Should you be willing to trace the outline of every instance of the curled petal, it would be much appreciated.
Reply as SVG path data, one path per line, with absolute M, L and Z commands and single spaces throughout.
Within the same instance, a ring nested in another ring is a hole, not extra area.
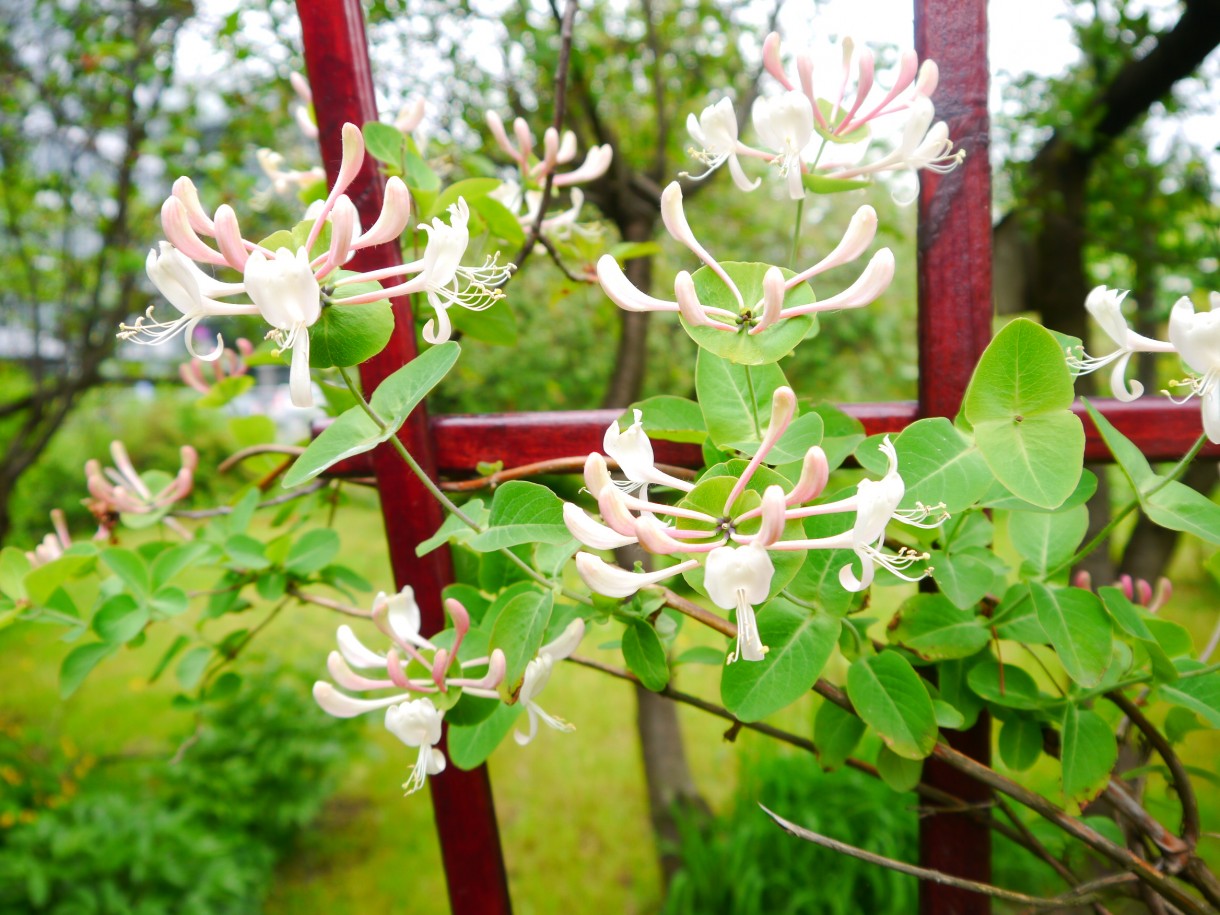
M 786 288 L 785 281 L 781 270 L 777 267 L 772 266 L 767 270 L 763 280 L 762 316 L 759 321 L 748 333 L 752 335 L 760 333 L 765 329 L 780 320 Z
M 161 209 L 161 217 L 162 227 L 168 241 L 177 249 L 190 259 L 227 267 L 228 262 L 221 254 L 207 245 L 199 238 L 191 224 L 186 207 L 178 197 L 170 195 L 164 202 Z
M 692 552 L 698 549 L 673 538 L 668 535 L 665 525 L 653 515 L 645 514 L 635 520 L 635 528 L 640 545 L 650 552 L 659 555 L 669 555 L 680 552 Z
M 350 626 L 344 624 L 337 629 L 337 641 L 339 649 L 346 661 L 353 667 L 366 669 L 381 668 L 385 666 L 385 658 L 365 646 L 354 633 Z
M 236 215 L 231 206 L 223 204 L 217 209 L 214 220 L 216 240 L 222 254 L 230 266 L 239 271 L 244 271 L 247 263 L 248 257 L 241 234 Z
M 564 187 L 579 183 L 583 183 L 595 180 L 605 174 L 609 168 L 613 158 L 613 148 L 608 144 L 590 148 L 583 163 L 574 170 L 554 177 L 552 183 L 554 187 Z
M 634 594 L 641 588 L 667 579 L 695 567 L 699 564 L 699 560 L 693 559 L 658 571 L 647 573 L 634 573 L 606 563 L 594 555 L 579 551 L 575 558 L 578 571 L 585 583 L 595 592 L 612 597 L 626 597 Z
M 691 275 L 686 271 L 680 271 L 675 278 L 675 294 L 678 305 L 678 310 L 685 322 L 690 326 L 695 327 L 704 326 L 732 332 L 738 329 L 731 325 L 712 319 L 699 301 Z
M 593 452 L 586 459 L 584 469 L 584 476 L 586 488 L 595 499 L 600 498 L 601 493 L 608 487 L 613 488 L 614 484 L 604 458 L 601 454 Z
M 858 307 L 871 303 L 888 288 L 893 279 L 895 268 L 894 256 L 890 248 L 882 248 L 873 257 L 859 278 L 847 289 L 827 299 L 811 304 L 792 307 L 784 310 L 783 317 L 825 311 Z
M 785 521 L 786 498 L 782 488 L 777 485 L 771 485 L 765 490 L 761 508 L 762 523 L 756 539 L 754 543 L 763 548 L 767 548 L 779 540 L 783 533 Z
M 868 204 L 859 208 L 853 216 L 845 233 L 837 246 L 818 263 L 785 281 L 786 288 L 791 289 L 814 276 L 832 268 L 856 260 L 872 242 L 876 234 L 878 222 L 876 211 Z
M 643 312 L 654 311 L 671 312 L 678 311 L 678 304 L 658 299 L 641 291 L 629 281 L 613 256 L 606 254 L 597 261 L 597 276 L 607 296 L 617 305 L 627 311 Z
M 725 284 L 734 294 L 739 305 L 744 306 L 741 295 L 735 284 L 724 270 L 698 241 L 690 227 L 684 213 L 681 186 L 677 181 L 671 183 L 663 190 L 661 198 L 661 213 L 663 222 L 670 235 L 697 255 Z
M 806 453 L 803 463 L 801 475 L 787 498 L 787 504 L 794 505 L 804 503 L 821 495 L 828 481 L 829 467 L 825 451 L 819 446 L 812 446 Z
M 581 508 L 571 503 L 564 503 L 563 510 L 565 524 L 574 537 L 583 544 L 594 549 L 603 550 L 616 549 L 636 542 L 637 537 L 620 534 L 608 527 L 594 520 Z
M 579 645 L 585 633 L 586 625 L 584 620 L 578 617 L 568 623 L 562 633 L 551 642 L 544 645 L 539 649 L 539 654 L 546 655 L 555 660 L 561 660 L 571 656 Z
M 348 690 L 359 691 L 385 688 L 395 685 L 389 680 L 376 680 L 364 677 L 352 671 L 339 652 L 331 650 L 327 659 L 327 668 L 336 684 Z
M 355 124 L 348 122 L 342 126 L 342 157 L 340 169 L 331 192 L 333 197 L 344 193 L 356 176 L 365 161 L 365 146 L 360 128 Z
M 763 61 L 765 69 L 787 90 L 792 91 L 794 87 L 783 70 L 780 51 L 781 39 L 777 32 L 771 32 L 766 37 L 763 44 Z
M 502 150 L 515 161 L 521 163 L 523 158 L 508 138 L 502 119 L 495 111 L 489 110 L 486 115 L 486 120 L 493 137 Z
M 182 176 L 174 181 L 172 188 L 172 194 L 180 200 L 184 206 L 190 223 L 196 232 L 208 235 L 213 235 L 215 231 L 214 223 L 203 208 L 198 195 L 197 189 L 189 177 Z
M 513 125 L 514 133 L 516 138 L 521 160 L 525 160 L 532 149 L 535 142 L 534 138 L 525 120 L 521 116 L 514 119 Z
M 350 718 L 371 711 L 389 707 L 411 697 L 401 695 L 367 700 L 354 698 L 336 690 L 332 684 L 324 681 L 317 681 L 313 687 L 313 698 L 325 712 L 335 717 Z

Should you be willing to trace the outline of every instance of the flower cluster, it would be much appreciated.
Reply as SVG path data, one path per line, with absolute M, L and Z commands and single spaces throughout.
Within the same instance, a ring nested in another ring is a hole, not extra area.
M 1139 381 L 1126 379 L 1126 373 L 1132 354 L 1139 352 L 1177 354 L 1193 374 L 1184 379 L 1170 382 L 1170 386 L 1187 390 L 1177 403 L 1196 396 L 1200 398 L 1204 432 L 1212 443 L 1220 443 L 1220 293 L 1209 293 L 1209 312 L 1196 312 L 1191 300 L 1183 295 L 1170 312 L 1167 343 L 1132 331 L 1122 312 L 1122 303 L 1128 292 L 1097 286 L 1086 297 L 1085 307 L 1118 349 L 1103 357 L 1089 356 L 1082 347 L 1067 349 L 1068 365 L 1076 375 L 1087 374 L 1112 365 L 1110 381 L 1113 397 L 1128 403 L 1142 395 L 1144 388 Z
M 605 255 L 597 262 L 597 275 L 607 296 L 622 309 L 630 311 L 679 312 L 688 327 L 704 327 L 736 333 L 744 331 L 754 336 L 790 317 L 864 306 L 872 302 L 888 288 L 894 276 L 895 263 L 892 251 L 888 247 L 877 251 L 856 281 L 844 291 L 820 301 L 784 306 L 786 295 L 819 274 L 858 259 L 872 242 L 877 231 L 877 214 L 871 206 L 864 205 L 857 210 L 839 244 L 821 260 L 802 272 L 786 278 L 778 267 L 771 267 L 764 277 L 762 298 L 758 301 L 746 301 L 737 284 L 696 238 L 685 216 L 681 186 L 672 181 L 661 195 L 661 218 L 671 237 L 693 252 L 731 292 L 737 304 L 737 311 L 707 305 L 700 301 L 692 275 L 680 270 L 674 281 L 674 302 L 651 296 L 634 286 L 611 255 Z
M 487 111 L 486 121 L 498 146 L 517 166 L 521 181 L 507 180 L 490 195 L 513 213 L 522 226 L 533 227 L 543 202 L 543 186 L 549 175 L 553 189 L 569 189 L 570 204 L 567 209 L 542 221 L 540 228 L 544 236 L 563 240 L 577 226 L 584 201 L 584 193 L 577 185 L 595 180 L 605 174 L 611 164 L 613 153 L 611 146 L 606 144 L 591 148 L 580 165 L 566 172 L 556 172 L 557 167 L 574 162 L 577 154 L 577 141 L 573 131 L 564 131 L 562 135 L 553 127 L 548 127 L 543 136 L 543 151 L 541 157 L 534 155 L 535 137 L 524 119 L 517 117 L 513 123 L 513 139 L 509 137 L 503 122 L 495 111 Z
M 179 374 L 184 384 L 202 394 L 207 395 L 213 390 L 215 385 L 227 378 L 234 378 L 247 375 L 249 367 L 245 360 L 253 353 L 254 345 L 244 338 L 237 338 L 235 351 L 226 347 L 220 357 L 210 362 L 212 379 L 211 383 L 205 376 L 205 362 L 197 358 L 179 365 Z
M 391 597 L 381 592 L 374 601 L 370 618 L 392 645 L 384 655 L 366 646 L 346 624 L 337 630 L 338 649 L 328 655 L 327 666 L 334 683 L 317 681 L 312 692 L 321 709 L 336 717 L 347 718 L 371 711 L 385 710 L 385 727 L 409 747 L 420 749 L 417 761 L 404 787 L 408 795 L 423 786 L 427 776 L 441 773 L 447 762 L 437 746 L 441 739 L 443 715 L 456 693 L 494 700 L 507 671 L 504 653 L 496 648 L 487 656 L 458 661 L 460 648 L 471 627 L 469 613 L 458 600 L 445 600 L 445 609 L 453 624 L 452 647 L 440 647 L 420 634 L 421 614 L 409 585 Z M 538 719 L 559 730 L 570 731 L 573 726 L 544 712 L 536 700 L 549 679 L 554 662 L 571 655 L 584 635 L 584 620 L 577 619 L 553 642 L 540 648 L 538 656 L 528 663 L 517 700 L 528 713 L 529 732 L 516 734 L 517 743 L 524 745 L 535 737 Z M 353 697 L 336 689 L 335 685 L 349 691 L 396 690 L 394 695 L 366 699 Z M 385 672 L 378 680 L 355 670 Z M 465 670 L 484 668 L 482 676 L 467 676 Z
M 378 219 L 365 231 L 360 226 L 355 206 L 345 192 L 364 163 L 365 151 L 360 129 L 352 124 L 344 124 L 342 165 L 329 196 L 317 208 L 307 240 L 294 250 L 282 246 L 273 251 L 243 237 L 233 208 L 223 204 L 209 217 L 190 178 L 179 177 L 160 211 L 166 239 L 148 254 L 146 269 L 150 280 L 180 315 L 169 322 L 156 319 L 153 307 L 133 324 L 120 326 L 119 338 L 153 345 L 183 333 L 190 355 L 208 361 L 219 359 L 224 350 L 221 336 L 211 354 L 197 354 L 192 340 L 196 327 L 207 317 L 259 314 L 272 328 L 267 336 L 282 350 L 292 350 L 290 388 L 294 406 L 312 406 L 309 330 L 329 304 L 354 305 L 424 291 L 438 316 L 425 327 L 425 336 L 431 343 L 447 340 L 451 329 L 445 310 L 454 304 L 477 309 L 490 305 L 502 295 L 490 287 L 504 280 L 508 273 L 491 261 L 475 270 L 459 265 L 469 241 L 467 204 L 461 198 L 450 208 L 451 226 L 436 219 L 420 227 L 429 235 L 423 258 L 402 266 L 332 278 L 332 274 L 361 249 L 397 240 L 408 224 L 412 202 L 406 186 L 397 176 L 387 182 L 383 207 Z M 415 274 L 412 279 L 387 289 L 335 299 L 335 290 L 349 284 Z M 241 274 L 241 282 L 220 282 L 198 264 L 229 268 Z M 310 256 L 326 225 L 331 229 L 327 249 Z M 250 303 L 228 303 L 219 300 L 243 295 Z
M 796 414 L 796 400 L 791 388 L 779 387 L 773 396 L 770 424 L 755 454 L 735 481 L 718 514 L 650 501 L 646 490 L 649 484 L 669 486 L 690 494 L 696 485 L 675 478 L 655 467 L 651 444 L 642 429 L 642 417 L 637 410 L 634 423 L 622 434 L 615 423 L 607 431 L 603 446 L 627 478 L 626 484 L 612 480 L 602 454 L 590 454 L 585 465 L 585 485 L 597 501 L 602 523 L 571 503 L 564 506 L 564 519 L 573 536 L 592 549 L 611 549 L 635 543 L 652 554 L 688 558 L 655 572 L 630 572 L 583 551 L 576 555 L 577 570 L 591 589 L 609 597 L 628 597 L 642 588 L 704 565 L 704 588 L 715 606 L 737 613 L 737 644 L 727 660 L 762 660 L 767 649 L 758 635 L 754 607 L 769 598 L 775 569 L 770 552 L 828 549 L 852 549 L 862 568 L 858 577 L 850 563 L 840 568 L 839 581 L 846 590 L 859 591 L 871 585 L 877 565 L 909 581 L 906 570 L 928 556 L 905 548 L 896 554 L 884 552 L 885 529 L 892 519 L 923 527 L 937 527 L 947 516 L 942 506 L 918 506 L 912 510 L 899 510 L 906 489 L 898 471 L 896 451 L 887 436 L 880 448 L 890 463 L 882 480 L 862 480 L 852 496 L 826 504 L 809 504 L 823 493 L 830 472 L 825 453 L 816 445 L 807 450 L 799 479 L 786 491 L 779 484 L 766 487 L 759 506 L 746 509 L 737 504 L 751 481 Z M 853 528 L 831 538 L 784 538 L 788 522 L 817 515 L 855 512 Z
M 832 179 L 850 179 L 885 171 L 927 169 L 943 172 L 955 168 L 963 159 L 964 151 L 954 151 L 945 122 L 933 123 L 935 110 L 930 98 L 938 83 L 938 70 L 933 60 L 920 64 L 913 50 L 902 54 L 892 87 L 887 91 L 875 87 L 875 57 L 869 48 L 857 49 L 850 37 L 841 41 L 842 71 L 829 81 L 838 87 L 831 97 L 820 97 L 815 90 L 815 69 L 812 57 L 804 53 L 796 58 L 797 80 L 793 82 L 781 62 L 779 34 L 769 33 L 763 45 L 764 67 L 785 89 L 781 95 L 756 99 L 750 117 L 763 149 L 753 147 L 739 141 L 737 117 L 730 99 L 724 99 L 687 118 L 687 127 L 696 145 L 690 152 L 708 167 L 698 178 L 702 178 L 727 162 L 735 185 L 747 192 L 757 187 L 760 180 L 749 181 L 738 157 L 758 158 L 776 168 L 785 181 L 792 200 L 805 197 L 804 176 L 816 170 Z M 901 113 L 908 117 L 898 145 L 885 156 L 867 163 L 828 160 L 826 153 L 829 149 L 854 150 L 867 140 L 867 126 L 876 119 Z

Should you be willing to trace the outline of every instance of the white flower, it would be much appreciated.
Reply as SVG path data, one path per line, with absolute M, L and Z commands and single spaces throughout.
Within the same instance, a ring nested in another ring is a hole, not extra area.
M 737 609 L 737 643 L 727 662 L 731 663 L 739 658 L 749 661 L 761 661 L 768 650 L 762 643 L 758 631 L 753 605 L 763 603 L 767 598 L 774 573 L 774 566 L 765 546 L 756 543 L 740 547 L 719 547 L 708 554 L 705 571 L 704 585 L 712 602 L 722 609 Z
M 273 261 L 266 258 L 261 251 L 255 251 L 249 256 L 244 275 L 246 291 L 262 316 L 275 329 L 270 333 L 280 350 L 291 349 L 290 389 L 293 406 L 308 407 L 313 405 L 312 386 L 309 370 L 309 328 L 321 315 L 320 288 L 304 246 L 294 253 L 286 248 L 277 249 Z
M 727 161 L 734 183 L 743 191 L 751 191 L 759 186 L 761 179 L 750 182 L 742 169 L 737 156 L 738 146 L 738 127 L 735 110 L 730 99 L 726 98 L 713 105 L 706 107 L 697 118 L 693 113 L 687 116 L 687 130 L 700 148 L 689 150 L 692 155 L 708 167 L 702 175 L 691 176 L 696 180 L 705 178 Z
M 441 739 L 443 711 L 438 711 L 429 698 L 422 698 L 387 707 L 385 715 L 385 727 L 409 747 L 419 747 L 420 751 L 417 762 L 410 776 L 403 786 L 406 793 L 410 794 L 422 787 L 428 775 L 435 775 L 444 770 L 446 763 L 443 753 L 435 747 Z
M 1171 313 L 1169 323 L 1170 341 L 1188 367 L 1198 373 L 1197 377 L 1176 384 L 1190 388 L 1185 399 L 1197 395 L 1201 398 L 1202 416 L 1204 431 L 1211 442 L 1220 444 L 1220 337 L 1220 294 L 1212 292 L 1209 298 L 1211 311 L 1196 313 L 1190 299 L 1184 296 L 1178 300 Z
M 774 163 L 778 165 L 781 176 L 787 177 L 790 199 L 802 199 L 805 195 L 802 179 L 801 153 L 813 137 L 814 123 L 813 109 L 809 100 L 803 93 L 793 90 L 772 98 L 761 98 L 756 101 L 752 110 L 753 125 L 764 145 L 775 153 Z
M 1069 351 L 1067 361 L 1069 368 L 1078 376 L 1096 371 L 1112 363 L 1111 386 L 1114 397 L 1125 402 L 1133 401 L 1143 393 L 1143 384 L 1134 379 L 1128 384 L 1125 378 L 1127 368 L 1132 355 L 1137 352 L 1172 352 L 1174 344 L 1161 342 L 1134 332 L 1122 314 L 1122 303 L 1127 294 L 1125 290 L 1109 289 L 1103 285 L 1094 288 L 1086 298 L 1085 307 L 1101 328 L 1119 348 L 1105 357 L 1090 357 L 1080 349 L 1078 354 Z M 1171 319 L 1171 340 L 1173 332 L 1173 323 Z
M 146 272 L 156 288 L 181 315 L 171 322 L 159 322 L 154 316 L 152 307 L 132 325 L 120 325 L 119 338 L 143 344 L 156 345 L 183 332 L 188 350 L 193 357 L 209 362 L 219 358 L 224 349 L 222 336 L 217 335 L 217 347 L 212 353 L 201 355 L 195 352 L 192 339 L 196 326 L 206 317 L 257 314 L 257 308 L 247 305 L 234 305 L 215 301 L 214 297 L 243 292 L 242 284 L 221 283 L 202 271 L 197 265 L 168 242 L 162 241 L 156 249 L 151 249 L 146 260 Z
M 518 699 L 528 713 L 528 733 L 514 731 L 514 738 L 518 745 L 525 746 L 536 736 L 539 719 L 550 727 L 563 732 L 571 732 L 575 727 L 562 719 L 549 715 L 535 701 L 549 681 L 556 661 L 567 658 L 575 651 L 584 635 L 585 627 L 583 619 L 575 618 L 556 639 L 540 648 L 538 655 L 527 664 L 523 682 Z
M 655 467 L 652 444 L 642 427 L 642 411 L 636 408 L 633 412 L 634 422 L 622 433 L 616 420 L 607 427 L 603 440 L 603 451 L 618 463 L 620 469 L 630 482 L 626 490 L 639 489 L 644 493 L 648 484 L 668 486 L 689 493 L 694 484 L 681 480 Z
M 910 105 L 910 115 L 899 143 L 890 153 L 875 161 L 859 166 L 832 171 L 829 178 L 846 179 L 888 170 L 908 169 L 913 170 L 925 169 L 940 173 L 947 173 L 957 167 L 965 158 L 965 150 L 953 151 L 953 143 L 948 134 L 948 126 L 944 121 L 932 123 L 935 113 L 934 105 L 925 95 L 916 94 Z

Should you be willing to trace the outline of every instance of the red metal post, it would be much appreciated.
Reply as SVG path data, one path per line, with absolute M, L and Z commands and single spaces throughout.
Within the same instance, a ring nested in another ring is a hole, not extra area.
M 991 336 L 991 234 L 986 0 L 915 0 L 915 44 L 921 59 L 934 59 L 943 77 L 934 97 L 938 117 L 948 121 L 951 136 L 968 154 L 963 166 L 943 176 L 922 171 L 918 233 L 919 346 L 920 350 L 920 413 L 925 416 L 955 416 L 974 366 Z M 979 881 L 990 881 L 991 836 L 988 826 L 966 815 L 937 813 L 920 820 L 921 865 Z M 989 897 L 923 880 L 920 885 L 920 910 L 923 915 L 984 915 L 991 911 Z M 923 780 L 970 803 L 985 803 L 991 798 L 988 788 L 933 760 L 926 761 Z M 990 721 L 985 712 L 974 727 L 963 733 L 945 732 L 952 746 L 987 764 L 990 758 Z
M 360 0 L 298 0 L 306 62 L 314 97 L 323 160 L 332 183 L 341 161 L 341 127 L 345 121 L 360 125 L 378 118 Z M 466 773 L 452 767 L 429 781 L 452 911 L 461 915 L 495 915 L 512 911 L 488 773 L 485 767 Z M 440 591 L 453 579 L 449 550 L 439 549 L 420 559 L 414 547 L 433 533 L 443 519 L 442 510 L 387 443 L 372 453 L 396 585 L 412 585 L 420 607 L 425 631 L 436 631 L 445 625 Z M 417 355 L 413 318 L 407 298 L 394 300 L 395 330 L 384 351 L 360 367 L 364 390 L 371 393 L 383 379 Z M 356 205 L 363 226 L 372 225 L 381 209 L 384 182 L 372 160 L 368 159 L 347 193 Z M 398 434 L 427 473 L 435 474 L 435 451 L 425 409 L 420 405 Z M 355 270 L 370 270 L 402 263 L 397 245 L 388 244 L 360 251 L 352 265 Z

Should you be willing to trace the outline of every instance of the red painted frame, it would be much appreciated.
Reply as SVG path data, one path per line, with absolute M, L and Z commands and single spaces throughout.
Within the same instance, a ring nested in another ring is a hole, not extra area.
M 991 235 L 986 0 L 915 0 L 915 45 L 921 58 L 937 59 L 943 76 L 936 95 L 937 113 L 949 122 L 951 135 L 968 154 L 964 165 L 944 177 L 924 172 L 919 203 L 919 401 L 845 405 L 870 433 L 898 431 L 920 416 L 955 416 L 974 366 L 991 335 Z M 506 467 L 599 451 L 603 429 L 619 411 L 495 414 L 428 417 L 421 406 L 399 434 L 428 472 L 472 473 L 480 461 L 503 461 Z M 491 915 L 512 910 L 490 786 L 485 768 L 467 773 L 451 768 L 430 782 L 452 910 L 460 915 Z M 339 129 L 345 121 L 362 124 L 377 117 L 360 0 L 298 0 L 307 66 L 314 95 L 324 162 L 332 181 L 340 162 Z M 387 445 L 334 469 L 339 473 L 376 474 L 396 582 L 414 586 L 427 630 L 443 626 L 439 591 L 453 578 L 450 557 L 443 549 L 417 559 L 413 547 L 438 527 L 442 512 Z M 1097 405 L 1151 460 L 1177 460 L 1200 435 L 1201 424 L 1197 407 L 1101 400 Z M 979 880 L 990 879 L 990 830 L 963 814 L 938 814 L 921 820 L 921 859 L 925 865 Z M 417 353 L 409 301 L 395 300 L 396 330 L 385 350 L 360 368 L 367 392 Z M 921 912 L 978 915 L 989 912 L 988 897 L 925 882 L 921 888 Z M 384 183 L 370 159 L 349 191 L 366 226 L 376 219 Z M 986 801 L 989 793 L 977 784 L 931 762 L 924 778 L 965 800 Z M 952 741 L 960 749 L 986 762 L 990 753 L 989 724 L 985 721 Z M 402 262 L 393 244 L 360 252 L 354 267 L 363 271 Z M 659 461 L 700 466 L 699 448 L 657 442 Z M 1091 423 L 1086 422 L 1088 458 L 1110 459 Z

